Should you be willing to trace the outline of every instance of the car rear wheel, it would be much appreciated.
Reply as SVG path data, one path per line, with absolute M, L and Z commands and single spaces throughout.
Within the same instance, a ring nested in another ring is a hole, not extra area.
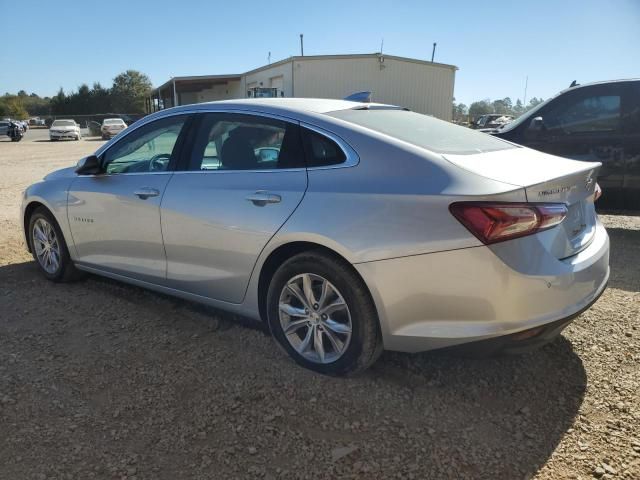
M 51 213 L 45 207 L 39 207 L 33 213 L 30 218 L 28 230 L 29 240 L 33 256 L 41 271 L 47 279 L 58 282 L 63 282 L 76 280 L 82 277 L 83 273 L 76 269 L 70 257 L 67 246 L 59 226 Z
M 382 342 L 375 307 L 366 287 L 351 266 L 323 252 L 313 251 L 299 254 L 286 261 L 276 272 L 271 282 L 267 298 L 268 321 L 273 336 L 289 355 L 300 365 L 323 374 L 336 375 L 354 374 L 367 368 L 377 359 L 382 350 Z

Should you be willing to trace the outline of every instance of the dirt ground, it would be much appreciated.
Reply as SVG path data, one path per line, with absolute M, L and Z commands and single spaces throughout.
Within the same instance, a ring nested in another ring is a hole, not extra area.
M 54 284 L 43 279 L 23 246 L 18 216 L 22 190 L 48 172 L 69 165 L 97 148 L 99 141 L 54 143 L 33 140 L 29 133 L 21 144 L 0 141 L 0 479 L 383 478 L 555 479 L 572 478 L 640 478 L 640 215 L 603 215 L 612 241 L 610 287 L 593 307 L 576 320 L 555 343 L 525 356 L 482 360 L 462 359 L 439 353 L 413 355 L 387 353 L 363 376 L 345 379 L 323 377 L 295 366 L 259 327 L 188 303 L 93 276 L 76 284 Z

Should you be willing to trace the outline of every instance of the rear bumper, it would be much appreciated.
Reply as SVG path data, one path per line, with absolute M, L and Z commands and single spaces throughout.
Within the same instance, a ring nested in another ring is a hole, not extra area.
M 114 137 L 119 134 L 122 130 L 118 130 L 120 131 L 103 131 L 101 134 L 103 138 L 107 138 L 110 139 Z
M 609 239 L 604 227 L 598 224 L 593 240 L 585 250 L 568 259 L 558 260 L 538 250 L 520 252 L 519 258 L 505 258 L 514 254 L 513 248 L 502 251 L 498 248 L 479 247 L 358 264 L 354 265 L 369 287 L 378 311 L 385 349 L 412 352 L 424 351 L 506 336 L 564 320 L 569 321 L 593 303 L 604 291 L 609 275 Z

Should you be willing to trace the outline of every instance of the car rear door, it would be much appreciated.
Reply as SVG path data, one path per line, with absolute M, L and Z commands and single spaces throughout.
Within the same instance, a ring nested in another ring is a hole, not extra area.
M 616 82 L 582 87 L 569 91 L 539 111 L 537 115 L 543 118 L 543 128 L 539 130 L 527 130 L 525 134 L 527 138 L 526 146 L 548 153 L 572 159 L 602 163 L 598 178 L 598 182 L 603 189 L 604 195 L 599 202 L 600 207 L 623 208 L 623 186 L 625 171 L 625 138 L 622 119 L 629 99 L 625 83 Z
M 160 202 L 176 165 L 188 116 L 177 115 L 153 121 L 134 130 L 109 147 L 101 156 L 104 172 L 97 175 L 80 175 L 72 182 L 68 195 L 68 218 L 77 255 L 77 262 L 86 266 L 155 283 L 163 283 L 166 277 L 166 263 L 160 223 Z
M 634 210 L 640 210 L 640 81 L 629 82 L 629 88 L 631 100 L 629 108 L 625 118 L 625 162 L 624 189 L 624 208 Z
M 242 303 L 253 268 L 262 249 L 298 206 L 307 188 L 307 175 L 300 138 L 299 126 L 296 122 L 260 114 L 219 112 L 198 115 L 193 138 L 186 139 L 191 150 L 181 171 L 175 173 L 168 185 L 161 205 L 162 229 L 167 259 L 167 283 L 173 288 L 222 301 L 234 303 Z

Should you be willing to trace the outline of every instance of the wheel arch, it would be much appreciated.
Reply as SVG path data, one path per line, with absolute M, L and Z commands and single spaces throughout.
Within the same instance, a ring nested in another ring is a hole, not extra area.
M 23 220 L 23 229 L 27 250 L 32 254 L 32 248 L 31 243 L 29 239 L 29 224 L 31 217 L 33 213 L 37 208 L 42 207 L 48 210 L 57 222 L 54 214 L 50 208 L 44 203 L 38 200 L 32 200 L 26 205 L 24 209 Z
M 366 289 L 376 309 L 378 309 L 368 285 L 357 270 L 347 258 L 333 249 L 319 243 L 311 241 L 291 241 L 278 246 L 270 252 L 261 266 L 258 279 L 257 298 L 260 319 L 266 323 L 267 319 L 267 295 L 270 282 L 277 269 L 286 261 L 296 255 L 304 252 L 313 251 L 319 251 L 329 255 L 348 265 L 362 282 Z

